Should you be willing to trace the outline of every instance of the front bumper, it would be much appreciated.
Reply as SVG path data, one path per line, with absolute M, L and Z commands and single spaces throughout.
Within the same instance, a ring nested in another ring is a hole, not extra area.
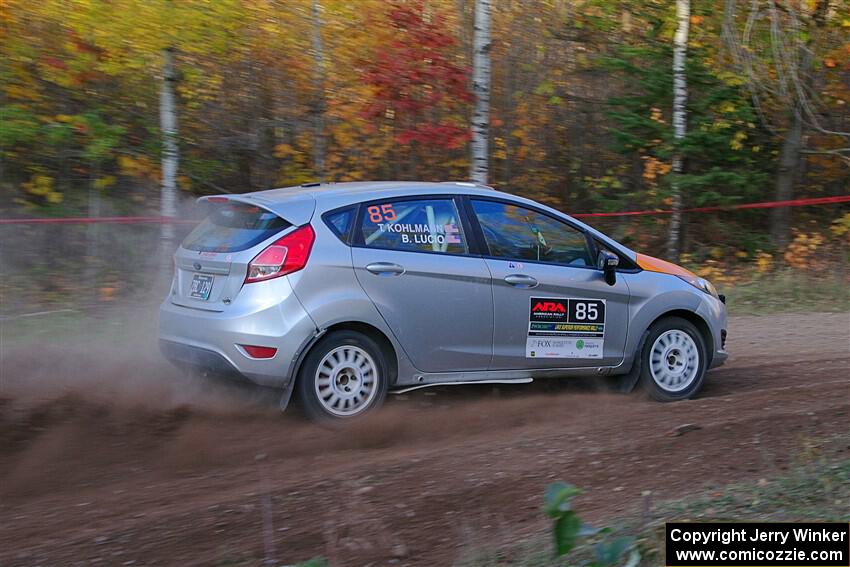
M 726 350 L 727 326 L 727 313 L 725 301 L 706 295 L 703 298 L 697 312 L 707 323 L 714 343 L 710 347 L 712 351 L 711 362 L 709 368 L 715 368 L 723 365 L 728 360 L 728 353 Z

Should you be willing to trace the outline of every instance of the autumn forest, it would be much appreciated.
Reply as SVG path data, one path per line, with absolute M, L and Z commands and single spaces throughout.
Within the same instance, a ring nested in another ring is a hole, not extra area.
M 484 180 L 495 188 L 535 198 L 570 213 L 678 209 L 850 194 L 850 4 L 845 0 L 664 0 L 648 2 L 609 0 L 217 0 L 210 2 L 175 0 L 5 0 L 0 3 L 0 188 L 3 216 L 30 217 L 158 214 L 169 177 L 181 202 L 202 194 L 250 191 L 309 182 L 377 179 Z M 788 247 L 846 246 L 850 219 L 846 205 L 601 219 L 596 224 L 627 244 L 693 262 L 781 260 Z M 486 112 L 481 113 L 480 78 L 486 79 Z M 480 39 L 484 11 L 488 37 Z

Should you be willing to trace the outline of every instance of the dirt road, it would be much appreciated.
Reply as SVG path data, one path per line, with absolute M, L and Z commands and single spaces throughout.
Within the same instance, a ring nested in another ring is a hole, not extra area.
M 186 382 L 148 353 L 103 353 L 69 344 L 4 353 L 0 414 L 0 565 L 190 565 L 261 564 L 266 556 L 284 565 L 322 555 L 334 565 L 447 565 L 476 553 L 482 546 L 541 534 L 547 527 L 539 507 L 544 486 L 559 478 L 586 490 L 576 503 L 586 518 L 599 521 L 638 514 L 643 490 L 652 490 L 656 499 L 676 498 L 708 486 L 775 475 L 812 448 L 829 459 L 850 457 L 850 313 L 733 318 L 730 325 L 730 364 L 712 373 L 700 399 L 673 404 L 655 404 L 638 395 L 611 395 L 587 380 L 494 389 L 488 386 L 422 391 L 391 399 L 387 408 L 370 420 L 343 431 L 321 430 L 293 416 L 282 416 L 245 392 Z M 698 427 L 679 436 L 672 431 L 685 423 Z

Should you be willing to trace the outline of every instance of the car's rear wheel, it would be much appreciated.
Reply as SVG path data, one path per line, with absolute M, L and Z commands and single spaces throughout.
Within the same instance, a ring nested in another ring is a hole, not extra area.
M 336 422 L 357 418 L 382 405 L 387 393 L 387 366 L 380 348 L 370 337 L 355 331 L 336 331 L 321 339 L 311 350 L 301 367 L 297 385 L 303 408 L 308 417 L 317 421 Z
M 651 326 L 641 354 L 641 382 L 644 389 L 654 399 L 665 402 L 691 398 L 700 390 L 704 381 L 707 367 L 706 347 L 700 332 L 691 322 L 679 317 L 668 317 L 658 321 Z

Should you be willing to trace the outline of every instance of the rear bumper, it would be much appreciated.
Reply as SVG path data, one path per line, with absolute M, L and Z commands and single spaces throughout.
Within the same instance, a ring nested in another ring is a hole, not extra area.
M 262 386 L 281 387 L 286 386 L 294 370 L 295 361 L 304 347 L 317 332 L 314 323 L 293 293 L 285 277 L 244 288 L 227 311 L 215 312 L 176 305 L 167 298 L 160 306 L 159 335 L 161 351 L 166 358 L 179 366 L 188 366 L 236 378 L 243 378 Z M 239 345 L 252 345 L 277 348 L 274 357 L 263 359 L 251 358 Z
M 250 379 L 236 369 L 226 358 L 215 352 L 189 345 L 160 339 L 159 343 L 160 351 L 164 357 L 176 366 L 188 368 L 240 381 L 250 381 Z

